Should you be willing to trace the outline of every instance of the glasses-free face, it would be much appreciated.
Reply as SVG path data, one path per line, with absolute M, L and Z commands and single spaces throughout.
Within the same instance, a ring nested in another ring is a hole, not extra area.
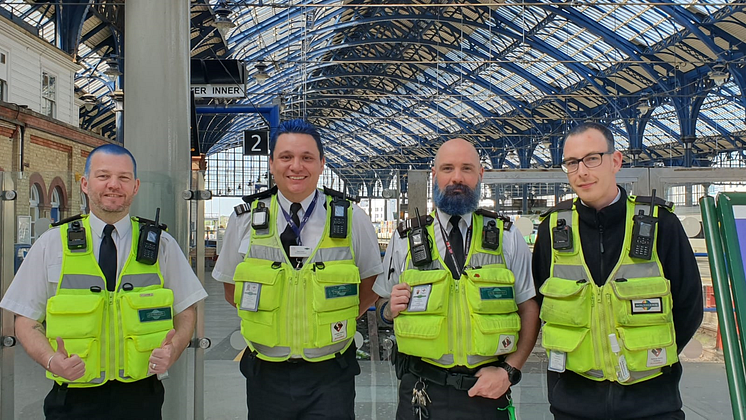
M 603 162 L 603 156 L 613 154 L 613 152 L 595 152 L 587 155 L 580 159 L 568 159 L 563 161 L 561 165 L 564 172 L 569 174 L 577 171 L 581 162 L 588 168 L 594 168 L 600 166 Z

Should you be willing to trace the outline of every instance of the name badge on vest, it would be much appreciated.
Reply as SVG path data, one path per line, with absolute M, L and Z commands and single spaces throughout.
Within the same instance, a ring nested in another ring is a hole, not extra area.
M 548 370 L 551 371 L 561 373 L 565 372 L 566 368 L 566 364 L 567 354 L 564 352 L 556 350 L 550 350 L 548 366 Z
M 288 255 L 292 258 L 301 258 L 310 257 L 310 256 L 312 252 L 312 248 L 311 247 L 301 246 L 291 246 L 289 247 L 290 255 Z
M 347 320 L 339 321 L 331 325 L 332 342 L 336 342 L 347 338 Z
M 432 284 L 427 284 L 423 285 L 419 285 L 413 287 L 410 300 L 408 306 L 407 310 L 411 312 L 417 312 L 426 311 L 428 302 L 432 287 Z
M 256 312 L 258 309 L 258 305 L 260 296 L 261 288 L 261 284 L 257 283 L 249 282 L 245 282 L 244 284 L 240 306 L 241 310 Z
M 663 313 L 662 300 L 661 298 L 647 298 L 645 299 L 639 299 L 631 300 L 631 310 L 632 314 L 657 313 Z

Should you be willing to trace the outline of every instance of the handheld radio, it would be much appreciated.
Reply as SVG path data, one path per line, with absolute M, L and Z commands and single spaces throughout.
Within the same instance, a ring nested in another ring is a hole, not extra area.
M 252 228 L 256 230 L 265 229 L 269 229 L 269 209 L 265 206 L 264 202 L 259 201 L 256 207 L 252 213 Z
M 568 250 L 573 248 L 572 231 L 570 226 L 566 225 L 566 219 L 557 219 L 557 225 L 552 229 L 553 245 L 554 250 Z
M 162 230 L 159 219 L 160 208 L 156 208 L 156 213 L 155 222 L 148 221 L 141 226 L 140 229 L 138 245 L 136 257 L 136 261 L 146 264 L 151 265 L 155 264 L 157 260 L 160 241 L 160 237 Z
M 652 252 L 655 239 L 655 230 L 658 219 L 654 216 L 653 218 L 656 194 L 656 190 L 653 188 L 650 204 L 650 208 L 649 215 L 645 215 L 641 209 L 638 215 L 633 216 L 633 235 L 629 253 L 630 257 L 648 260 L 652 259 Z
M 86 237 L 85 228 L 81 224 L 79 220 L 75 220 L 69 224 L 67 231 L 67 243 L 68 249 L 72 251 L 77 250 L 86 249 Z
M 499 249 L 499 230 L 496 226 L 496 222 L 491 219 L 483 229 L 482 247 L 486 249 L 495 250 Z
M 349 201 L 344 199 L 335 197 L 331 202 L 330 221 L 330 238 L 347 238 L 348 214 L 348 209 L 350 205 Z
M 423 228 L 421 224 L 420 214 L 418 208 L 415 208 L 417 224 L 417 227 L 412 227 L 408 235 L 410 251 L 413 265 L 418 267 L 432 263 L 432 258 L 430 250 L 428 235 L 426 229 Z

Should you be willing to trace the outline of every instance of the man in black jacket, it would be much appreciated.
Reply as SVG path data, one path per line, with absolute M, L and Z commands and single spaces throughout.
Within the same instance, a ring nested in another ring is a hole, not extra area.
M 630 236 L 631 216 L 628 212 L 627 192 L 616 184 L 616 174 L 621 168 L 622 154 L 614 149 L 614 137 L 607 127 L 594 123 L 585 123 L 570 131 L 565 142 L 563 166 L 571 186 L 579 198 L 574 203 L 566 202 L 552 210 L 563 208 L 577 213 L 577 223 L 572 229 L 578 229 L 583 263 L 593 282 L 600 288 L 612 278 L 621 260 L 628 260 L 629 246 L 624 246 L 625 228 Z M 565 368 L 565 363 L 574 352 L 550 354 L 547 388 L 551 411 L 557 419 L 685 419 L 678 385 L 682 374 L 682 365 L 674 358 L 673 364 L 660 362 L 660 373 L 638 382 L 629 379 L 629 371 L 625 376 L 626 363 L 620 356 L 619 366 L 625 366 L 608 380 L 608 375 L 594 378 L 586 372 L 580 374 Z M 657 257 L 664 276 L 670 284 L 671 309 L 677 354 L 681 351 L 697 330 L 703 315 L 701 279 L 692 249 L 677 217 L 663 206 L 658 206 L 657 232 L 655 242 Z M 532 269 L 539 302 L 546 298 L 539 291 L 551 275 L 553 262 L 557 263 L 555 237 L 548 216 L 540 225 L 533 256 Z M 649 349 L 648 366 L 661 349 Z M 590 321 L 590 336 L 600 324 Z M 638 316 L 633 307 L 630 318 Z M 597 338 L 597 343 L 602 343 L 603 338 Z M 606 303 L 599 299 L 597 305 Z

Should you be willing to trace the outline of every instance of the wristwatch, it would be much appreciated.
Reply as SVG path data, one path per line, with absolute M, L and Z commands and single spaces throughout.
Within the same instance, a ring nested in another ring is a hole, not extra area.
M 521 381 L 522 377 L 522 371 L 512 366 L 506 362 L 502 361 L 497 366 L 503 369 L 507 372 L 509 381 L 510 381 L 511 385 L 516 385 Z

